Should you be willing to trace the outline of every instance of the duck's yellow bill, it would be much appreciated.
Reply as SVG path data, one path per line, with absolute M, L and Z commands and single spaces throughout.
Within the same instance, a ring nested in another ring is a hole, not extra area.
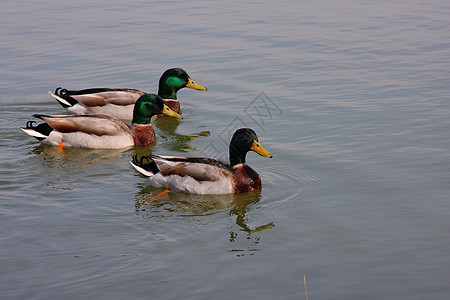
M 186 86 L 187 87 L 197 90 L 206 91 L 207 89 L 207 88 L 195 82 L 194 82 L 190 77 Z
M 170 117 L 174 117 L 176 118 L 183 119 L 182 116 L 177 113 L 169 108 L 166 104 L 164 104 L 163 113 L 164 114 Z
M 272 158 L 273 156 L 268 151 L 264 149 L 258 141 L 254 140 L 254 141 L 252 145 L 251 150 L 252 150 L 262 156 Z

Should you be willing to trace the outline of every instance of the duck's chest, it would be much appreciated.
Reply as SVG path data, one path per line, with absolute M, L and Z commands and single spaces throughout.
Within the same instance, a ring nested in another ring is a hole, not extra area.
M 240 164 L 242 165 L 235 166 L 232 171 L 233 175 L 233 193 L 240 193 L 252 191 L 252 190 L 261 188 L 261 181 L 260 177 L 257 172 L 250 167 L 244 164 Z
M 155 140 L 155 134 L 153 128 L 151 124 L 144 125 L 134 124 L 132 129 L 133 133 L 133 137 L 135 146 L 143 146 L 148 145 L 154 142 Z

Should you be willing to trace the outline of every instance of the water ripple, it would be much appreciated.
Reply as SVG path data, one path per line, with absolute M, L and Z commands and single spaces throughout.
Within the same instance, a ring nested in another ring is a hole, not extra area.
M 329 180 L 321 175 L 307 169 L 299 169 L 275 163 L 267 166 L 261 171 L 263 180 L 263 192 L 265 203 L 269 208 L 276 209 L 280 215 L 296 214 L 302 211 L 310 209 L 307 203 L 313 199 L 315 202 L 323 200 L 323 187 L 329 185 Z

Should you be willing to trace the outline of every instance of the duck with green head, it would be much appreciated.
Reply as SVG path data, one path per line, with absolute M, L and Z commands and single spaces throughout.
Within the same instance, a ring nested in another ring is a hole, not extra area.
M 69 113 L 78 115 L 93 114 L 104 114 L 125 120 L 131 120 L 133 116 L 133 108 L 138 98 L 146 93 L 137 89 L 121 88 L 92 88 L 80 90 L 69 90 L 58 87 L 54 93 L 49 92 Z M 208 90 L 203 86 L 196 83 L 191 79 L 187 72 L 180 68 L 173 68 L 165 71 L 160 78 L 159 85 L 158 95 L 163 98 L 166 105 L 174 111 L 180 113 L 180 105 L 177 96 L 177 92 L 181 89 L 185 87 L 203 91 Z
M 119 119 L 104 114 L 90 115 L 33 115 L 35 117 L 46 121 L 36 126 L 33 125 L 34 121 L 28 121 L 26 127 L 20 128 L 25 132 L 30 135 L 47 144 L 58 146 L 92 148 L 123 148 L 133 146 L 142 146 L 152 144 L 155 140 L 155 134 L 152 126 L 150 123 L 152 116 L 159 114 L 164 114 L 171 117 L 182 118 L 180 115 L 173 111 L 164 103 L 162 98 L 154 94 L 145 94 L 138 99 L 135 104 L 131 126 Z
M 136 155 L 131 162 L 132 166 L 139 172 L 149 178 L 150 185 L 157 187 L 165 187 L 178 192 L 183 192 L 199 194 L 218 194 L 239 193 L 252 191 L 261 188 L 261 180 L 259 175 L 256 171 L 246 164 L 246 156 L 249 151 L 253 151 L 265 157 L 273 157 L 270 153 L 262 147 L 254 131 L 249 128 L 241 128 L 235 132 L 230 142 L 229 149 L 230 163 L 226 163 L 213 158 L 197 157 L 181 157 L 150 155 L 139 158 Z

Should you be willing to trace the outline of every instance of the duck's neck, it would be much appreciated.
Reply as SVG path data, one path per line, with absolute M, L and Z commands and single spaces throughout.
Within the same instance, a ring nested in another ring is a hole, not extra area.
M 139 117 L 133 117 L 132 124 L 136 124 L 143 125 L 150 124 L 150 118 L 146 117 L 145 118 Z
M 230 166 L 234 166 L 238 164 L 244 164 L 245 162 L 247 151 L 238 152 L 230 146 L 229 153 L 230 162 Z
M 174 87 L 166 85 L 167 84 L 160 84 L 159 87 L 158 94 L 161 98 L 166 99 L 170 99 L 177 100 L 177 91 Z

